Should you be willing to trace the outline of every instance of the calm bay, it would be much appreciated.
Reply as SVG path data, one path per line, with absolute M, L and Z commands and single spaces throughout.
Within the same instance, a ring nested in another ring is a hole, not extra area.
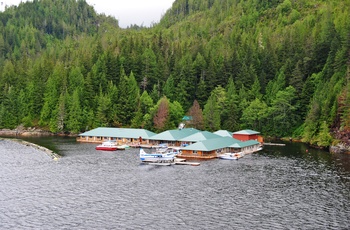
M 237 161 L 217 160 L 200 161 L 201 166 L 186 166 L 182 165 L 158 166 L 141 164 L 138 156 L 139 148 L 113 152 L 95 151 L 96 144 L 75 142 L 75 138 L 56 137 L 25 138 L 26 140 L 46 147 L 63 156 L 57 162 L 46 154 L 31 147 L 6 140 L 0 140 L 0 229 L 350 229 L 350 155 L 335 155 L 321 150 L 311 149 L 301 143 L 286 143 L 286 146 L 266 146 L 262 151 L 245 156 Z

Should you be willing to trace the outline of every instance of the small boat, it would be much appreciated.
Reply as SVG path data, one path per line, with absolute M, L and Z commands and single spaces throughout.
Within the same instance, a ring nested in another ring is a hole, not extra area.
M 118 145 L 116 146 L 118 150 L 124 150 L 130 148 L 130 146 L 126 145 Z
M 241 152 L 237 152 L 239 153 L 225 153 L 221 154 L 218 156 L 220 159 L 231 160 L 237 160 L 242 157 L 242 156 Z
M 96 150 L 111 151 L 116 151 L 117 149 L 117 145 L 116 147 L 115 143 L 109 141 L 105 141 L 107 142 L 104 142 L 101 144 L 97 146 L 96 145 Z
M 170 153 L 165 152 L 147 153 L 141 148 L 140 149 L 140 160 L 143 162 L 161 163 L 170 163 L 174 162 L 175 155 Z
M 168 148 L 166 152 L 169 154 L 172 154 L 176 156 L 180 154 L 180 150 L 175 148 L 169 148 L 169 150 Z
M 166 153 L 168 154 L 172 154 L 176 156 L 180 153 L 180 149 L 175 147 L 169 147 L 166 145 L 163 144 L 159 145 L 156 149 L 156 153 L 160 153 L 162 154 Z

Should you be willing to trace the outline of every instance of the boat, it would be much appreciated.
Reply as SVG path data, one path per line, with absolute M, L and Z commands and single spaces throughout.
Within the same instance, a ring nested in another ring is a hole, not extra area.
M 237 160 L 243 156 L 241 152 L 237 152 L 239 153 L 224 153 L 217 156 L 221 159 L 230 160 Z
M 172 154 L 176 156 L 180 154 L 180 150 L 176 148 L 170 148 L 166 150 L 167 153 Z
M 96 145 L 96 150 L 111 151 L 116 151 L 117 149 L 117 145 L 116 147 L 115 143 L 109 141 L 105 141 L 107 142 L 104 142 L 101 144 L 97 146 Z
M 165 152 L 164 152 L 146 153 L 141 147 L 140 150 L 140 160 L 143 162 L 160 163 L 170 163 L 174 162 L 175 155 L 171 153 Z
M 126 145 L 118 145 L 116 146 L 118 150 L 124 150 L 130 148 L 130 146 Z

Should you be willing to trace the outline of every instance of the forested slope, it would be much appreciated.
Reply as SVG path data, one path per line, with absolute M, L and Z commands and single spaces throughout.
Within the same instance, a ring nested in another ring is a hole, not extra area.
M 85 1 L 63 0 L 43 0 L 24 3 L 0 13 L 0 128 L 14 128 L 20 124 L 45 128 L 53 132 L 71 132 L 76 133 L 99 126 L 132 127 L 142 127 L 156 131 L 175 128 L 185 114 L 193 116 L 192 126 L 213 131 L 223 128 L 232 131 L 244 128 L 254 129 L 271 136 L 294 136 L 316 145 L 329 146 L 336 136 L 339 140 L 349 134 L 350 124 L 350 21 L 350 1 L 327 1 L 315 0 L 311 1 L 199 0 L 176 0 L 163 17 L 160 23 L 151 28 L 138 28 L 120 29 L 115 19 L 97 14 Z

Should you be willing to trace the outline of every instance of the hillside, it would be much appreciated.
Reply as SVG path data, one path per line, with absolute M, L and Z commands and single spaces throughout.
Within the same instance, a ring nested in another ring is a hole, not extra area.
M 12 128 L 22 124 L 26 126 L 38 126 L 56 132 L 71 132 L 76 133 L 99 126 L 143 127 L 155 131 L 176 128 L 184 114 L 195 118 L 191 126 L 212 131 L 220 129 L 234 130 L 246 128 L 258 130 L 269 136 L 292 136 L 315 145 L 328 146 L 336 139 L 349 135 L 350 119 L 350 72 L 350 3 L 346 1 L 305 1 L 278 0 L 265 2 L 250 0 L 177 0 L 158 24 L 151 28 L 140 28 L 120 29 L 115 19 L 98 14 L 84 1 L 64 0 L 58 1 L 45 0 L 23 3 L 0 14 L 0 51 L 0 128 Z

